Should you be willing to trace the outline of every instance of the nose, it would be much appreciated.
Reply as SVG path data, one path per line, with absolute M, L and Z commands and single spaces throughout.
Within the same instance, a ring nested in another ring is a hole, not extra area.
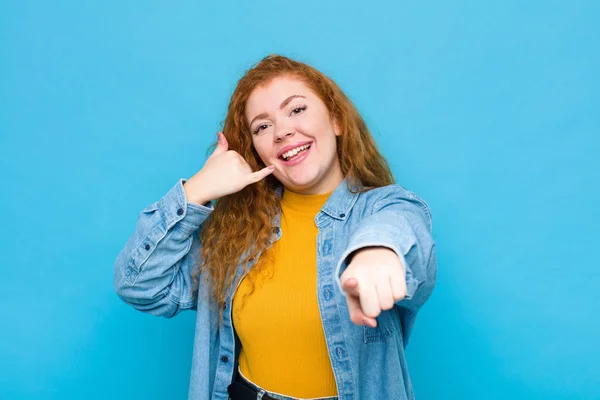
M 284 140 L 289 137 L 293 137 L 295 133 L 294 129 L 293 129 L 289 126 L 285 125 L 276 130 L 274 136 L 274 141 L 278 143 Z

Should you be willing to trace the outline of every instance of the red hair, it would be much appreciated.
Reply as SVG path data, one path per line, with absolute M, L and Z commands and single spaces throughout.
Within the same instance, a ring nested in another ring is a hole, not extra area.
M 352 192 L 362 192 L 394 183 L 394 177 L 386 161 L 380 153 L 364 121 L 355 107 L 335 82 L 313 67 L 280 55 L 269 55 L 248 70 L 238 83 L 231 97 L 223 129 L 230 149 L 239 153 L 254 171 L 266 167 L 253 147 L 251 133 L 245 115 L 246 102 L 254 89 L 267 84 L 276 77 L 289 76 L 300 80 L 318 95 L 329 111 L 331 119 L 336 121 L 341 133 L 337 138 L 337 151 L 342 172 Z M 197 291 L 199 275 L 206 278 L 212 293 L 205 293 L 212 298 L 221 318 L 221 306 L 226 300 L 232 287 L 240 260 L 247 270 L 251 261 L 265 251 L 272 233 L 271 226 L 273 219 L 280 211 L 279 198 L 275 189 L 282 184 L 272 175 L 238 192 L 216 200 L 213 212 L 200 231 L 201 246 L 198 269 L 193 273 Z

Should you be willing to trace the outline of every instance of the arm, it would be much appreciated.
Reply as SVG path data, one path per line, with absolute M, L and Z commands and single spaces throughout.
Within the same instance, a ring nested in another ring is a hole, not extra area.
M 212 208 L 199 204 L 238 192 L 248 185 L 258 182 L 273 172 L 274 166 L 269 166 L 254 172 L 240 154 L 232 150 L 228 150 L 228 143 L 223 133 L 218 132 L 218 145 L 208 158 L 203 168 L 187 181 L 182 179 L 159 201 L 149 206 L 140 213 L 135 231 L 115 261 L 114 283 L 117 294 L 127 303 L 139 310 L 155 315 L 170 317 L 185 309 L 194 308 L 197 303 L 192 276 L 193 268 L 198 265 L 200 244 L 197 231 L 212 212 Z
M 160 200 L 145 208 L 139 215 L 135 230 L 119 254 L 114 265 L 114 283 L 115 291 L 124 302 L 141 311 L 154 315 L 172 317 L 182 310 L 194 308 L 198 299 L 192 295 L 193 283 L 191 275 L 192 269 L 197 263 L 198 250 L 200 246 L 197 232 L 199 228 L 212 212 L 211 208 L 187 201 L 183 187 L 184 179 L 180 179 L 174 187 Z
M 366 248 L 383 247 L 388 248 L 396 254 L 403 269 L 406 288 L 403 298 L 395 304 L 415 311 L 430 297 L 437 275 L 437 264 L 434 252 L 434 244 L 431 234 L 431 216 L 428 206 L 421 199 L 397 185 L 392 185 L 386 196 L 376 202 L 373 206 L 372 214 L 366 217 L 351 237 L 346 250 L 338 263 L 336 271 L 336 280 L 343 293 L 340 278 L 354 256 Z

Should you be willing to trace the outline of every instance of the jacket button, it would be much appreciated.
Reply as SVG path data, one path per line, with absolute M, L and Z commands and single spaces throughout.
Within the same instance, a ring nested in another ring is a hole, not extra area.
M 177 210 L 177 215 L 181 216 L 183 214 L 183 210 L 184 209 L 180 208 Z
M 278 234 L 279 234 L 280 230 L 280 228 L 278 227 L 273 227 L 273 233 Z
M 345 213 L 341 213 L 339 216 L 340 218 L 344 218 L 346 214 Z
M 225 355 L 221 357 L 221 361 L 225 363 L 228 362 L 229 358 L 228 360 L 228 356 L 225 356 Z
M 145 247 L 146 250 L 149 250 L 151 246 L 148 244 L 146 244 Z

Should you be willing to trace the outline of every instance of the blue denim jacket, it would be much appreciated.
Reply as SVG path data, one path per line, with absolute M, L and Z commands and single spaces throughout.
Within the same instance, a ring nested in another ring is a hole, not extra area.
M 317 292 L 320 315 L 340 400 L 397 399 L 413 399 L 414 395 L 405 358 L 405 349 L 418 310 L 431 295 L 437 276 L 437 264 L 431 232 L 431 215 L 427 204 L 413 193 L 396 184 L 357 194 L 350 193 L 344 180 L 334 191 L 315 218 L 319 233 L 317 237 Z M 200 246 L 198 230 L 211 213 L 213 208 L 187 202 L 183 188 L 183 178 L 159 200 L 140 212 L 135 231 L 116 259 L 114 281 L 116 292 L 124 301 L 140 311 L 170 318 L 184 310 L 195 309 L 197 315 L 189 399 L 202 399 L 228 400 L 227 390 L 237 365 L 240 343 L 232 325 L 231 304 L 237 283 L 225 303 L 222 324 L 217 326 L 217 316 L 210 304 L 205 280 L 200 279 L 199 296 L 192 296 L 193 281 L 190 273 L 196 265 Z M 352 252 L 367 246 L 386 246 L 398 254 L 406 269 L 407 295 L 391 309 L 378 315 L 376 328 L 355 325 L 350 320 L 345 298 L 339 279 Z M 278 215 L 273 224 L 273 242 L 281 237 Z M 239 281 L 242 270 L 240 265 L 235 283 Z

